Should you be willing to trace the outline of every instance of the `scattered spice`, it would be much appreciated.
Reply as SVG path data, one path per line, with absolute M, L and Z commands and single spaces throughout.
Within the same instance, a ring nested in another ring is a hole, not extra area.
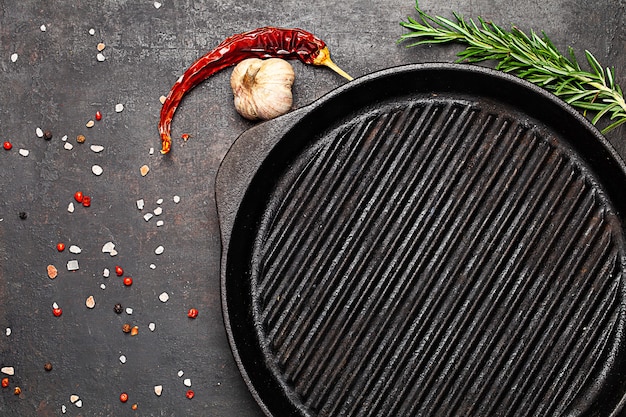
M 48 276 L 50 279 L 54 279 L 57 277 L 58 273 L 58 272 L 57 268 L 53 265 L 48 265 L 47 268 L 47 272 Z
M 82 205 L 85 207 L 90 207 L 91 203 L 91 197 L 89 196 L 84 196 L 83 198 Z
M 123 308 L 121 304 L 120 303 L 116 303 L 114 306 L 114 312 L 117 314 L 121 314 L 123 312 Z
M 13 376 L 15 373 L 14 367 L 4 367 L 0 369 L 0 372 L 6 375 Z
M 22 391 L 20 387 L 18 386 L 17 385 L 14 389 L 14 394 L 16 395 L 20 395 Z
M 138 326 L 133 326 L 130 332 L 131 336 L 135 336 L 137 335 L 139 330 Z
M 49 362 L 48 362 L 44 364 L 44 370 L 48 372 L 52 371 L 53 367 L 51 363 Z
M 22 220 L 28 219 L 27 218 L 28 216 L 26 212 L 22 211 L 21 211 L 18 213 L 18 217 Z
M 52 139 L 53 135 L 51 131 L 50 130 L 46 130 L 43 135 L 43 138 L 48 141 Z
M 93 296 L 89 296 L 86 300 L 86 302 L 85 303 L 87 308 L 92 309 L 95 307 L 95 300 Z
M 115 267 L 115 272 L 117 276 L 122 276 L 124 272 L 122 267 L 118 266 L 117 264 Z
M 130 324 L 125 323 L 122 327 L 122 331 L 125 333 L 129 333 L 131 332 L 131 328 Z
M 76 139 L 77 142 L 80 143 L 84 143 L 86 139 L 84 135 L 80 134 L 79 134 Z
M 144 165 L 140 167 L 140 172 L 142 177 L 143 176 L 145 177 L 148 173 L 150 169 L 149 169 L 148 165 Z
M 74 193 L 74 198 L 77 202 L 82 203 L 84 197 L 83 193 L 84 192 L 78 191 Z
M 3 144 L 3 148 L 7 151 L 12 149 L 12 145 L 11 142 L 7 141 L 6 140 Z
M 128 400 L 128 394 L 124 392 L 120 394 L 120 400 L 122 403 L 126 403 Z
M 59 252 L 63 252 L 65 248 L 65 244 L 61 242 L 57 243 L 56 247 Z
M 181 135 L 181 138 L 185 141 L 187 141 L 190 137 L 190 135 L 186 133 L 185 133 Z
M 131 286 L 133 282 L 132 278 L 127 276 L 128 277 L 124 277 L 123 282 L 124 285 L 127 286 Z
M 70 395 L 70 401 L 73 405 L 74 404 L 81 398 L 77 395 L 73 394 L 74 395 Z
M 62 314 L 62 309 L 55 303 L 54 302 L 52 312 L 55 317 L 60 317 Z
M 131 407 L 132 410 L 137 410 L 138 406 L 137 403 L 134 403 Z
M 100 52 L 104 50 L 106 46 L 105 45 L 104 43 L 100 42 L 97 46 L 97 50 Z
M 102 118 L 102 113 L 100 111 L 96 111 L 95 115 L 95 119 L 98 121 L 100 121 Z
M 199 313 L 197 309 L 193 308 L 192 308 L 190 309 L 189 309 L 187 314 L 189 318 L 196 319 Z
M 161 385 L 157 385 L 154 387 L 154 391 L 157 396 L 161 396 L 163 388 L 163 386 Z
M 10 382 L 8 377 L 4 377 L 6 378 L 2 378 L 1 383 L 2 388 L 6 388 L 8 387 Z
M 192 399 L 195 395 L 194 391 L 192 390 L 188 390 L 185 395 L 188 399 Z

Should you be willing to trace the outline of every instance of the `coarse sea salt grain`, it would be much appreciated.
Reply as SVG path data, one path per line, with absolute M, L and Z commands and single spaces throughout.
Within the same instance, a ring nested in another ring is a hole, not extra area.
M 95 29 L 91 28 L 90 28 L 88 32 L 91 36 L 95 35 Z
M 108 268 L 104 268 L 103 273 L 103 277 L 108 278 L 110 275 L 110 270 Z
M 152 146 L 149 150 L 149 154 L 152 155 L 154 154 L 154 149 Z
M 106 286 L 103 282 L 100 286 L 101 289 L 104 290 L 106 289 Z
M 107 59 L 106 58 L 102 53 L 98 53 L 96 56 L 97 61 L 99 62 L 103 62 Z
M 191 379 L 187 378 L 183 382 L 185 386 L 189 387 L 193 386 L 192 385 Z
M 121 355 L 119 358 L 120 363 L 125 364 L 127 360 L 126 356 L 125 355 Z
M 155 250 L 155 254 L 159 255 L 163 253 L 164 251 L 164 247 L 162 246 L 158 246 Z
M 69 248 L 69 252 L 75 254 L 80 254 L 82 251 L 82 249 L 76 245 L 71 245 Z
M 148 328 L 151 330 L 149 331 L 154 331 L 156 326 L 155 327 L 155 323 L 151 322 L 150 324 L 149 322 Z
M 2 367 L 0 370 L 1 373 L 11 376 L 13 376 L 15 372 L 14 369 L 14 367 Z
M 161 396 L 162 394 L 163 386 L 161 385 L 157 385 L 154 387 L 154 391 L 157 396 Z
M 159 227 L 163 226 L 164 222 L 163 220 L 159 220 L 156 222 L 156 226 Z
M 152 270 L 156 269 L 156 265 L 155 264 L 151 264 L 149 265 L 150 269 L 154 269 Z
M 122 112 L 124 109 L 124 105 L 121 103 L 117 103 L 115 107 L 115 111 L 118 113 Z
M 75 208 L 74 207 L 73 201 L 72 203 L 71 201 L 68 205 L 68 209 L 67 207 L 68 212 L 73 213 Z
M 183 376 L 184 374 L 185 373 L 181 370 L 179 370 L 177 374 L 177 375 L 179 378 Z
M 19 149 L 19 154 L 24 157 L 27 157 L 29 154 L 29 150 L 25 149 Z
M 5 331 L 5 333 L 7 337 L 10 336 L 12 331 L 10 330 L 12 329 L 7 327 Z
M 164 303 L 168 301 L 169 299 L 169 294 L 166 292 L 164 292 L 159 295 L 159 300 Z
M 133 309 L 129 307 L 125 309 L 126 314 L 128 315 L 132 315 L 133 313 Z
M 154 212 L 153 210 L 155 216 L 158 216 L 162 214 L 163 210 L 161 207 L 158 207 L 154 209 Z
M 73 149 L 73 145 L 71 143 L 67 142 L 64 144 L 64 148 L 69 151 Z
M 173 198 L 174 203 L 178 204 L 179 203 L 181 199 L 180 196 L 176 195 Z
M 41 138 L 44 136 L 44 133 L 41 128 L 37 127 L 35 131 L 36 135 Z
M 60 139 L 64 142 L 66 142 L 68 138 L 68 135 L 65 135 Z
M 100 176 L 103 172 L 103 168 L 97 164 L 92 166 L 92 173 L 97 176 Z
M 103 253 L 109 253 L 114 250 L 115 246 L 115 245 L 113 242 L 109 241 L 103 245 L 102 250 Z M 108 269 L 106 269 L 104 270 L 108 271 Z
M 79 264 L 77 260 L 69 260 L 67 263 L 67 270 L 70 271 L 74 271 L 79 269 Z
M 158 9 L 162 6 L 162 3 L 156 1 L 154 2 L 154 6 L 157 10 Z
M 13 63 L 15 63 L 16 62 L 18 58 L 18 54 L 17 53 L 13 53 L 10 58 Z
M 46 25 L 41 25 L 40 28 L 41 32 L 46 32 L 47 29 Z
M 104 150 L 104 146 L 100 145 L 91 145 L 90 148 L 93 152 L 98 153 L 102 152 Z
M 143 199 L 139 199 L 136 201 L 136 205 L 139 210 L 143 210 L 145 203 Z
M 157 205 L 161 205 L 163 203 L 163 199 L 162 198 L 158 198 L 160 199 L 157 199 L 156 203 Z
M 146 222 L 150 220 L 153 216 L 153 214 L 151 213 L 146 213 L 143 217 Z
M 65 414 L 67 410 L 66 406 L 64 405 L 62 405 L 61 408 L 62 413 Z

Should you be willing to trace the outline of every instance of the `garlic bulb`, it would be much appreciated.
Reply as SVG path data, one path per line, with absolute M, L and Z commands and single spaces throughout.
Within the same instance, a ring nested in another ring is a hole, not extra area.
M 267 120 L 286 113 L 291 109 L 293 99 L 291 89 L 295 75 L 291 64 L 282 59 L 274 58 L 263 60 L 256 58 L 252 58 L 241 61 L 233 70 L 230 81 L 234 96 L 234 103 L 237 110 L 243 117 L 253 120 L 258 119 Z

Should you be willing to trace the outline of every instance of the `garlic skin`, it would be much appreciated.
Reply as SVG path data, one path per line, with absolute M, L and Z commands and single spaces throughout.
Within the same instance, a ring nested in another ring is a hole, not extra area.
M 291 64 L 282 59 L 276 58 L 265 59 L 252 58 L 241 61 L 233 70 L 230 81 L 234 96 L 234 105 L 240 115 L 251 120 L 268 120 L 286 113 L 291 109 L 293 99 L 291 89 L 295 78 L 295 74 Z

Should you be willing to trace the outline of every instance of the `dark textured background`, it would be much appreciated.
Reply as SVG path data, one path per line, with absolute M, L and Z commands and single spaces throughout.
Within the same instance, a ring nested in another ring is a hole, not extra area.
M 221 72 L 193 91 L 180 107 L 173 124 L 174 149 L 168 157 L 160 156 L 157 130 L 159 98 L 195 59 L 231 34 L 266 25 L 299 27 L 313 32 L 329 44 L 334 61 L 355 77 L 399 64 L 453 60 L 457 46 L 406 48 L 395 42 L 404 31 L 397 22 L 415 12 L 412 0 L 371 2 L 359 0 L 302 2 L 161 0 L 162 8 L 156 9 L 152 0 L 21 0 L 0 0 L 0 141 L 11 140 L 13 151 L 0 151 L 0 366 L 15 366 L 10 389 L 0 389 L 0 416 L 58 416 L 66 404 L 68 416 L 262 416 L 248 392 L 231 357 L 222 321 L 219 291 L 219 233 L 212 184 L 221 159 L 237 136 L 252 125 L 234 111 L 228 79 L 231 71 Z M 454 9 L 468 17 L 481 16 L 508 28 L 512 23 L 525 30 L 544 30 L 563 51 L 570 44 L 581 58 L 583 49 L 590 49 L 603 65 L 617 67 L 617 80 L 626 86 L 626 2 L 622 0 L 577 1 L 433 0 L 420 2 L 425 11 L 449 17 Z M 330 71 L 295 63 L 294 108 L 305 106 L 346 81 Z M 136 282 L 126 289 L 116 277 L 102 278 L 102 270 L 120 264 Z M 78 189 L 92 196 L 92 206 L 67 213 L 67 206 Z M 158 198 L 163 198 L 163 227 L 156 227 L 156 217 L 146 223 L 141 215 L 155 208 Z M 622 155 L 626 155 L 624 127 L 606 135 Z M 83 252 L 76 256 L 54 249 L 57 241 L 79 245 Z M 123 322 L 139 325 L 141 333 L 133 338 L 121 332 Z M 100 251 L 106 241 L 114 241 L 119 254 L 112 258 Z M 192 378 L 195 399 L 186 400 L 183 378 Z M 71 274 L 64 268 L 67 259 L 79 259 L 80 270 Z M 84 127 L 98 109 L 105 115 L 91 130 Z M 61 273 L 53 282 L 46 275 L 46 265 L 55 264 Z M 54 132 L 50 142 L 34 135 L 36 127 Z M 132 315 L 113 313 L 116 301 L 134 310 Z M 51 304 L 58 301 L 65 313 L 58 319 L 51 315 Z M 97 43 L 104 42 L 106 62 L 96 61 Z M 185 317 L 188 308 L 197 307 L 201 313 L 195 321 Z M 83 302 L 94 294 L 97 308 L 88 311 Z M 81 396 L 82 409 L 69 403 L 72 393 Z M 102 144 L 106 149 L 98 155 L 89 150 L 89 144 Z M 99 178 L 90 172 L 95 162 L 105 169 Z M 62 135 L 75 146 L 71 152 L 63 149 Z M 141 178 L 139 166 L 149 164 L 151 173 Z M 157 299 L 163 290 L 171 295 L 165 305 Z M 131 398 L 122 405 L 117 397 L 125 390 Z M 142 197 L 147 205 L 141 213 L 134 202 Z M 153 386 L 163 384 L 163 396 L 154 396 Z M 88 137 L 82 146 L 74 140 L 79 133 Z M 27 158 L 18 155 L 19 147 L 31 151 Z M 190 133 L 191 139 L 183 145 L 180 133 Z M 153 253 L 159 244 L 166 249 L 160 257 Z M 42 369 L 45 362 L 54 364 L 52 373 Z M 21 396 L 12 395 L 13 386 L 22 387 Z M 116 103 L 124 103 L 124 112 L 114 112 Z M 149 322 L 156 322 L 156 332 L 148 331 Z M 123 366 L 118 359 L 121 353 L 129 359 Z M 17 63 L 9 60 L 12 53 L 19 53 Z M 179 205 L 172 202 L 174 194 L 182 197 Z M 17 216 L 22 211 L 29 215 L 24 221 Z M 7 326 L 13 334 L 5 336 Z

